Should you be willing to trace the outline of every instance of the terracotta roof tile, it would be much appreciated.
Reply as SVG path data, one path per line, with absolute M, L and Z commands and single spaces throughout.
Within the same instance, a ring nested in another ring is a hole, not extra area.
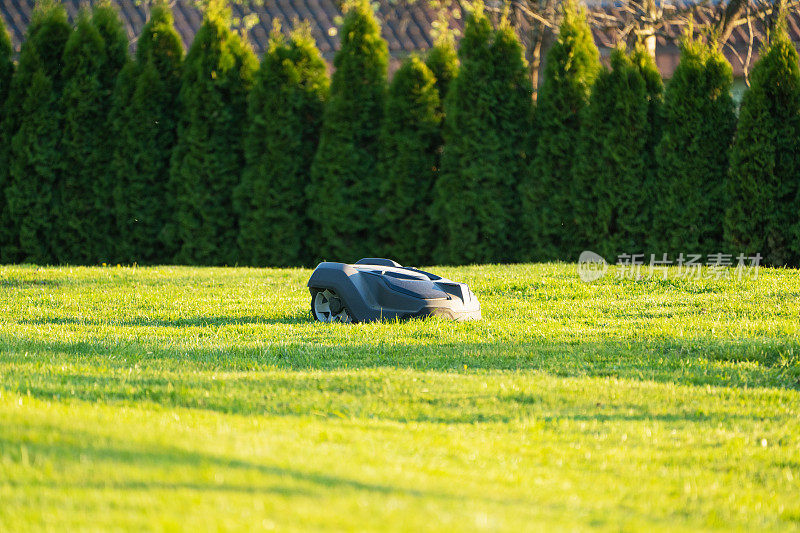
M 312 33 L 325 57 L 331 58 L 339 43 L 335 20 L 342 15 L 334 0 L 265 0 L 248 4 L 236 4 L 232 7 L 236 17 L 240 18 L 249 13 L 255 13 L 259 20 L 249 33 L 255 51 L 260 54 L 265 50 L 274 17 L 281 18 L 285 32 L 292 27 L 294 19 L 309 20 Z M 431 24 L 438 15 L 422 0 L 412 3 L 395 4 L 393 0 L 381 0 L 378 15 L 391 53 L 395 56 L 429 48 L 432 44 Z M 0 14 L 10 31 L 15 48 L 18 50 L 33 9 L 34 0 L 0 0 Z M 181 35 L 185 48 L 190 45 L 195 32 L 202 22 L 202 15 L 191 0 L 174 0 L 173 7 L 176 28 Z M 118 7 L 133 48 L 149 12 L 145 2 L 137 0 L 112 0 Z M 684 30 L 679 24 L 663 28 L 664 34 L 657 37 L 657 45 L 670 47 Z M 594 27 L 593 32 L 598 45 L 606 48 L 614 46 L 615 34 Z M 794 12 L 790 14 L 788 27 L 794 41 L 800 41 L 800 14 Z M 745 47 L 749 38 L 745 27 L 739 27 L 733 33 L 731 43 L 738 48 Z M 591 10 L 614 14 L 620 14 L 619 4 L 591 2 Z M 74 19 L 83 0 L 63 0 L 70 17 Z M 693 8 L 697 28 L 708 21 L 708 11 Z M 753 27 L 756 50 L 763 36 L 763 29 L 755 22 Z M 696 6 L 688 0 L 675 0 L 670 4 L 680 8 Z M 462 26 L 464 17 L 451 17 L 451 25 L 459 30 Z M 527 37 L 526 24 L 523 19 L 521 35 L 524 41 Z

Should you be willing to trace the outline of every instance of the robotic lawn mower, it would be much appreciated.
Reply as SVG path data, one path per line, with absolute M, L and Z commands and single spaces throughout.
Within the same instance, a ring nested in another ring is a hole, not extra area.
M 408 267 L 403 267 L 392 259 L 364 258 L 353 264 L 326 262 L 320 263 L 313 272 L 308 284 L 311 295 L 311 315 L 320 322 L 365 322 L 431 316 L 439 316 L 460 321 L 481 319 L 480 303 L 466 284 L 454 282 L 427 272 Z

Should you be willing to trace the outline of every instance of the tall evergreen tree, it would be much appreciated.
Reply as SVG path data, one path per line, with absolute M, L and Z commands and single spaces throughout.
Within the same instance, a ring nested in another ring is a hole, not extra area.
M 437 89 L 439 102 L 437 110 L 441 116 L 438 135 L 437 146 L 435 150 L 435 160 L 434 183 L 439 180 L 444 146 L 444 124 L 446 119 L 444 111 L 444 105 L 449 88 L 453 80 L 457 77 L 459 68 L 458 57 L 455 45 L 455 37 L 452 31 L 445 29 L 437 38 L 433 46 L 429 51 L 426 58 L 426 64 L 434 75 Z M 441 228 L 436 224 L 428 224 L 430 232 L 428 238 L 431 248 L 427 253 L 420 256 L 420 263 L 431 261 L 436 257 L 435 248 L 432 243 L 438 242 L 442 235 Z M 435 217 L 431 207 L 425 208 L 425 215 L 432 221 Z
M 365 256 L 373 256 L 375 248 L 374 219 L 377 208 L 378 183 L 377 166 L 379 135 L 385 98 L 388 61 L 388 48 L 380 33 L 380 28 L 368 0 L 354 0 L 345 5 L 345 18 L 340 31 L 341 47 L 335 57 L 330 96 L 325 109 L 320 143 L 311 168 L 312 181 L 307 191 L 313 223 L 309 239 L 313 257 L 343 260 L 355 260 Z
M 108 178 L 111 147 L 108 119 L 112 101 L 111 95 L 116 76 L 126 60 L 125 49 L 128 43 L 116 12 L 107 2 L 95 5 L 92 15 L 85 9 L 81 12 L 65 49 L 63 59 L 64 90 L 61 103 L 64 115 L 62 144 L 63 162 L 58 221 L 57 257 L 59 261 L 86 264 L 113 260 L 115 255 L 115 223 L 113 215 L 112 184 Z
M 203 23 L 196 35 L 185 60 L 179 99 L 181 110 L 178 127 L 178 140 L 171 162 L 171 189 L 175 195 L 175 230 L 172 234 L 177 238 L 178 251 L 175 261 L 192 264 L 235 264 L 238 260 L 238 220 L 233 209 L 233 190 L 238 185 L 244 164 L 243 141 L 247 117 L 247 98 L 257 66 L 257 60 L 245 39 L 230 28 L 230 10 L 224 2 L 212 2 L 207 7 Z
M 733 250 L 751 255 L 761 253 L 768 264 L 800 266 L 800 247 L 798 215 L 800 211 L 800 114 L 800 71 L 797 53 L 785 30 L 785 23 L 781 20 L 752 71 L 750 88 L 744 95 L 740 110 L 738 127 L 731 153 L 731 170 L 726 189 L 727 197 L 727 210 L 725 220 L 725 236 Z
M 60 166 L 60 117 L 55 80 L 38 69 L 32 77 L 22 109 L 27 115 L 11 142 L 10 180 L 6 192 L 8 214 L 11 221 L 12 237 L 7 246 L 5 257 L 17 261 L 45 264 L 53 262 L 52 234 L 55 228 L 52 212 L 57 206 L 54 190 L 57 186 Z
M 306 23 L 293 30 L 287 42 L 276 23 L 273 30 L 268 49 L 263 58 L 249 100 L 249 125 L 245 141 L 246 166 L 234 199 L 240 218 L 239 244 L 244 262 L 252 265 L 293 266 L 307 264 L 311 259 L 305 245 L 309 226 L 305 190 L 310 182 L 310 165 L 318 146 L 324 102 L 329 88 L 326 66 Z
M 437 174 L 436 170 L 441 140 L 440 126 L 442 117 L 435 77 L 422 60 L 415 55 L 407 59 L 395 74 L 389 89 L 381 139 L 381 155 L 379 167 L 381 176 L 379 220 L 382 229 L 383 253 L 405 264 L 424 264 L 432 259 L 431 251 L 435 243 L 432 239 L 434 229 L 428 211 L 433 199 L 433 189 Z
M 109 170 L 114 185 L 113 194 L 118 235 L 117 250 L 118 260 L 143 264 L 162 263 L 173 260 L 160 239 L 161 233 L 168 220 L 171 207 L 167 201 L 167 189 L 170 157 L 176 141 L 177 117 L 177 96 L 180 88 L 181 64 L 183 51 L 180 37 L 173 25 L 172 12 L 166 2 L 159 2 L 152 7 L 150 18 L 138 39 L 135 61 L 128 63 L 121 71 L 114 91 L 111 124 L 114 147 Z
M 105 169 L 98 168 L 98 151 L 108 138 L 96 136 L 96 130 L 105 119 L 101 103 L 102 93 L 98 73 L 104 52 L 103 41 L 97 29 L 92 23 L 89 11 L 83 8 L 78 17 L 75 28 L 68 41 L 65 49 L 63 74 L 65 79 L 62 107 L 64 116 L 62 145 L 63 155 L 62 176 L 58 218 L 57 259 L 61 262 L 84 264 L 94 263 L 101 258 L 106 244 L 101 236 L 104 222 L 96 208 L 95 187 Z
M 96 28 L 104 44 L 104 52 L 98 73 L 98 77 L 104 98 L 108 99 L 112 94 L 115 87 L 117 78 L 119 73 L 129 61 L 128 49 L 129 43 L 117 10 L 112 4 L 110 0 L 101 0 L 93 4 L 92 13 L 92 23 Z
M 648 170 L 648 180 L 651 186 L 657 179 L 657 171 L 655 157 L 655 151 L 663 133 L 664 123 L 664 85 L 662 77 L 654 58 L 642 44 L 637 44 L 630 55 L 631 61 L 642 77 L 645 85 L 645 93 L 647 100 L 647 141 L 645 145 L 645 165 Z
M 656 217 L 660 210 L 659 206 L 652 200 L 657 195 L 659 188 L 658 166 L 656 156 L 656 148 L 662 137 L 664 126 L 664 83 L 653 56 L 649 53 L 643 44 L 639 43 L 634 48 L 630 56 L 632 63 L 638 70 L 644 81 L 646 98 L 648 103 L 646 129 L 645 134 L 646 138 L 643 156 L 645 171 L 645 181 L 643 195 L 645 201 L 641 207 L 646 224 L 642 243 L 646 245 L 652 244 L 652 237 L 658 233 L 654 226 Z
M 14 69 L 13 56 L 13 49 L 11 39 L 9 34 L 1 17 L 0 19 L 0 128 L 4 126 L 4 117 L 6 113 L 5 103 L 8 96 L 9 90 Z M 0 223 L 5 223 L 6 202 L 5 197 L 5 186 L 7 179 L 4 175 L 8 170 L 0 170 Z M 4 241 L 3 237 L 6 233 L 10 233 L 10 229 L 3 226 L 0 229 L 0 251 L 9 244 Z M 0 141 L 4 146 L 7 141 L 4 135 L 4 131 L 0 129 Z M 5 150 L 1 146 L 0 151 Z M 2 259 L 2 253 L 0 253 L 0 259 Z
M 439 95 L 440 105 L 443 105 L 450 85 L 457 75 L 458 71 L 458 58 L 455 46 L 455 41 L 453 33 L 449 31 L 445 31 L 438 36 L 433 46 L 428 52 L 425 62 L 428 67 L 434 75 Z
M 5 262 L 28 261 L 48 263 L 53 261 L 52 242 L 54 229 L 53 212 L 58 206 L 57 188 L 61 158 L 61 116 L 59 102 L 62 85 L 61 58 L 71 30 L 64 7 L 50 0 L 37 3 L 22 46 L 18 67 L 12 79 L 0 130 L 0 190 L 5 193 L 1 214 L 2 252 L 0 259 Z
M 114 100 L 113 95 L 120 72 L 130 61 L 128 39 L 117 9 L 110 0 L 101 0 L 92 7 L 92 23 L 97 29 L 103 42 L 104 54 L 99 67 L 98 76 L 103 101 L 102 110 L 104 118 L 98 133 L 106 138 L 106 142 L 99 143 L 97 158 L 98 167 L 103 169 L 94 185 L 95 207 L 104 223 L 97 237 L 103 239 L 103 244 L 100 259 L 118 261 L 117 246 L 119 234 L 116 222 L 115 205 L 113 193 L 116 185 L 113 175 L 109 170 L 117 140 L 111 141 L 111 125 L 110 116 Z
M 721 251 L 724 206 L 723 199 L 723 186 L 728 170 L 728 149 L 732 140 L 736 123 L 734 103 L 730 95 L 732 80 L 732 69 L 723 56 L 713 46 L 687 36 L 681 44 L 681 59 L 666 90 L 664 109 L 664 131 L 656 150 L 658 178 L 653 190 L 655 206 L 651 247 L 655 253 L 712 253 Z
M 434 220 L 444 234 L 437 260 L 452 263 L 507 261 L 515 259 L 515 226 L 518 215 L 517 187 L 525 171 L 525 161 L 531 113 L 531 88 L 521 46 L 512 29 L 504 21 L 498 30 L 493 30 L 479 3 L 466 19 L 464 35 L 459 48 L 460 69 L 457 77 L 451 84 L 445 103 L 446 118 L 444 134 L 445 144 L 440 175 L 435 189 Z
M 596 250 L 607 258 L 613 258 L 620 253 L 645 252 L 645 238 L 649 231 L 647 201 L 652 200 L 647 196 L 648 164 L 652 159 L 647 153 L 651 128 L 647 120 L 650 107 L 646 82 L 637 64 L 621 49 L 615 49 L 611 57 L 611 70 L 603 69 L 595 81 L 589 103 L 583 110 L 580 140 L 576 153 L 575 176 L 573 194 L 574 216 L 577 223 L 576 231 L 580 232 L 579 247 Z
M 13 53 L 14 53 L 10 36 L 1 17 L 0 19 L 0 123 L 2 122 L 3 112 L 5 102 L 8 95 L 11 81 L 14 70 Z
M 585 9 L 578 10 L 571 0 L 562 4 L 563 18 L 557 39 L 547 54 L 543 81 L 539 90 L 534 118 L 534 130 L 537 141 L 531 161 L 529 175 L 520 188 L 520 199 L 523 213 L 521 219 L 523 229 L 521 246 L 527 259 L 547 260 L 558 259 L 573 259 L 579 250 L 575 237 L 577 231 L 573 209 L 575 151 L 579 135 L 582 109 L 587 105 L 591 88 L 600 69 L 599 54 L 586 19 Z
M 4 125 L 1 131 L 7 135 L 6 140 L 15 134 L 25 115 L 22 111 L 22 104 L 27 94 L 27 90 L 36 71 L 40 69 L 49 77 L 60 77 L 62 56 L 65 44 L 71 32 L 64 6 L 53 0 L 38 0 L 36 4 L 21 47 L 19 62 L 10 85 L 3 119 Z M 10 141 L 1 143 L 0 149 L 8 147 Z M 0 155 L 8 156 L 7 152 L 0 150 Z M 4 164 L 0 166 L 0 171 L 8 165 Z

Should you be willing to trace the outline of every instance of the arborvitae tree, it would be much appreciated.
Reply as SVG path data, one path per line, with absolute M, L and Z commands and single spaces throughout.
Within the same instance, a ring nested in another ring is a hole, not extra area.
M 98 74 L 98 78 L 105 98 L 109 98 L 113 92 L 119 72 L 129 61 L 128 49 L 129 43 L 122 23 L 115 7 L 111 4 L 111 0 L 101 0 L 92 7 L 92 23 L 97 29 L 104 44 L 104 52 Z
M 102 170 L 94 188 L 95 206 L 104 225 L 98 236 L 103 238 L 103 248 L 99 259 L 109 261 L 117 261 L 117 243 L 120 237 L 116 225 L 115 205 L 113 195 L 115 184 L 114 175 L 109 170 L 117 140 L 112 141 L 110 115 L 113 104 L 113 95 L 119 73 L 131 61 L 128 52 L 129 44 L 126 33 L 116 8 L 111 4 L 111 0 L 100 0 L 92 8 L 92 23 L 97 29 L 103 41 L 104 54 L 99 67 L 98 76 L 103 104 L 102 114 L 105 118 L 97 133 L 104 138 L 105 142 L 98 143 L 97 164 Z
M 44 264 L 53 262 L 52 235 L 54 230 L 53 211 L 56 207 L 54 190 L 57 186 L 60 166 L 60 138 L 61 134 L 58 101 L 53 79 L 39 69 L 32 78 L 28 88 L 29 94 L 23 104 L 22 110 L 28 114 L 11 142 L 10 180 L 6 190 L 8 213 L 11 220 L 12 238 L 8 245 L 6 259 Z
M 427 211 L 433 200 L 433 189 L 437 174 L 436 169 L 441 140 L 440 126 L 442 117 L 435 76 L 420 58 L 414 55 L 407 59 L 395 74 L 389 89 L 381 139 L 381 158 L 379 167 L 382 180 L 380 190 L 381 205 L 378 220 L 382 231 L 383 253 L 405 264 L 424 264 L 432 259 L 434 228 Z
M 572 1 L 563 2 L 563 18 L 557 40 L 547 53 L 543 83 L 539 89 L 533 127 L 537 141 L 531 161 L 529 176 L 520 188 L 520 199 L 523 213 L 521 219 L 523 229 L 521 246 L 526 259 L 574 259 L 579 251 L 575 238 L 577 231 L 573 209 L 574 184 L 573 167 L 582 111 L 588 101 L 591 87 L 600 69 L 599 56 L 583 7 L 578 11 Z
M 433 46 L 428 52 L 425 62 L 428 67 L 434 75 L 439 95 L 440 105 L 443 106 L 450 84 L 457 75 L 458 71 L 458 57 L 456 52 L 454 35 L 450 31 L 445 31 L 440 34 Z
M 98 262 L 107 248 L 103 232 L 109 221 L 101 217 L 96 205 L 95 190 L 98 182 L 107 169 L 98 167 L 98 153 L 102 144 L 108 142 L 107 136 L 97 136 L 97 129 L 101 128 L 106 119 L 102 102 L 102 92 L 98 74 L 104 53 L 103 41 L 97 29 L 92 23 L 90 13 L 84 8 L 80 12 L 75 28 L 68 41 L 64 53 L 64 64 L 63 73 L 65 81 L 62 103 L 64 117 L 62 147 L 63 153 L 62 178 L 58 219 L 57 259 L 61 262 L 84 264 Z
M 645 252 L 644 244 L 649 228 L 645 203 L 653 200 L 646 194 L 649 169 L 647 165 L 652 159 L 647 153 L 651 128 L 648 123 L 649 100 L 646 83 L 640 69 L 622 49 L 616 49 L 611 55 L 611 70 L 603 69 L 595 81 L 588 106 L 584 108 L 581 119 L 582 124 L 574 168 L 575 177 L 572 200 L 579 247 L 592 249 L 610 259 L 621 253 Z
M 483 6 L 479 4 L 468 16 L 459 50 L 460 68 L 457 78 L 451 84 L 445 103 L 446 118 L 444 135 L 445 144 L 440 175 L 436 185 L 433 213 L 435 222 L 442 232 L 442 245 L 435 260 L 454 263 L 509 261 L 515 259 L 516 239 L 515 230 L 518 213 L 517 187 L 526 169 L 526 153 L 531 111 L 531 89 L 520 44 L 513 31 L 505 22 L 495 32 L 483 11 Z
M 0 124 L 4 115 L 3 108 L 4 104 L 8 95 L 10 85 L 14 69 L 13 54 L 14 53 L 10 36 L 7 31 L 2 18 L 0 18 Z
M 138 40 L 135 61 L 127 64 L 120 73 L 114 93 L 111 123 L 114 148 L 109 170 L 114 185 L 113 194 L 118 235 L 117 256 L 120 261 L 144 264 L 162 263 L 173 260 L 160 240 L 160 234 L 168 220 L 171 207 L 166 200 L 170 158 L 176 139 L 177 117 L 177 96 L 180 88 L 181 64 L 183 52 L 180 36 L 173 26 L 172 13 L 166 1 L 153 5 L 150 16 Z
M 123 45 L 127 46 L 122 25 L 115 11 L 106 2 L 96 5 L 91 16 L 85 9 L 81 13 L 64 51 L 63 62 L 64 90 L 62 97 L 62 107 L 64 116 L 62 145 L 63 161 L 58 228 L 57 257 L 59 261 L 86 264 L 114 260 L 115 239 L 112 191 L 108 168 L 113 144 L 110 138 L 108 118 L 112 101 L 111 95 L 117 74 L 124 63 L 126 56 L 119 53 Z
M 175 195 L 175 235 L 179 249 L 175 259 L 180 263 L 230 265 L 238 262 L 238 219 L 233 209 L 233 190 L 238 185 L 244 164 L 243 141 L 247 120 L 247 98 L 257 66 L 257 60 L 246 40 L 230 28 L 230 9 L 223 3 L 212 2 L 207 8 L 204 21 L 197 33 L 185 60 L 179 99 L 181 110 L 178 128 L 178 140 L 171 162 L 171 189 Z
M 664 85 L 662 77 L 654 58 L 642 44 L 637 44 L 630 55 L 631 62 L 638 70 L 645 83 L 645 92 L 648 104 L 647 117 L 647 141 L 645 145 L 645 165 L 648 170 L 648 181 L 652 184 L 656 179 L 655 149 L 661 138 L 664 125 L 663 115 L 664 111 Z
M 459 66 L 454 33 L 446 29 L 438 36 L 434 46 L 430 49 L 426 58 L 426 64 L 435 77 L 436 87 L 438 91 L 439 104 L 438 111 L 441 116 L 439 124 L 437 146 L 435 150 L 435 167 L 434 184 L 438 180 L 443 152 L 444 136 L 443 138 L 445 118 L 444 105 L 449 88 L 453 80 L 457 77 Z M 432 247 L 425 256 L 424 262 L 432 261 L 436 257 L 434 244 L 443 234 L 437 224 L 429 224 L 430 233 L 428 240 Z M 428 206 L 425 210 L 425 215 L 432 220 L 435 215 Z
M 377 164 L 379 136 L 385 98 L 388 61 L 388 48 L 380 33 L 380 28 L 368 0 L 354 0 L 345 6 L 345 16 L 341 31 L 341 47 L 334 59 L 335 72 L 332 79 L 330 97 L 325 107 L 320 143 L 311 168 L 312 181 L 307 190 L 310 211 L 314 222 L 309 237 L 312 257 L 349 261 L 376 254 L 375 216 L 378 205 L 378 185 Z
M 663 116 L 664 112 L 664 83 L 653 56 L 649 53 L 643 44 L 639 43 L 634 48 L 630 56 L 633 65 L 637 68 L 645 83 L 645 92 L 648 103 L 646 133 L 646 139 L 643 156 L 645 171 L 645 181 L 643 193 L 645 200 L 641 208 L 647 225 L 644 234 L 644 244 L 652 243 L 652 236 L 656 234 L 654 227 L 655 217 L 659 211 L 658 206 L 652 199 L 656 197 L 659 179 L 656 158 L 656 147 L 661 140 L 664 124 Z
M 731 143 L 736 123 L 734 103 L 730 95 L 732 80 L 731 66 L 714 47 L 699 40 L 688 37 L 681 43 L 681 59 L 665 92 L 663 135 L 656 149 L 658 178 L 653 188 L 654 213 L 650 246 L 654 253 L 708 253 L 721 252 L 722 226 L 724 215 L 723 186 L 728 170 L 728 149 Z
M 61 130 L 59 99 L 62 85 L 61 70 L 61 57 L 71 30 L 64 7 L 53 2 L 37 3 L 22 46 L 18 67 L 11 81 L 0 133 L 0 189 L 8 194 L 2 204 L 2 262 L 13 262 L 21 260 L 48 263 L 53 261 L 52 242 L 54 229 L 53 212 L 58 206 L 58 198 L 55 194 L 61 158 L 60 144 Z
M 798 217 L 800 210 L 800 105 L 800 70 L 798 66 L 798 55 L 781 22 L 769 39 L 769 44 L 761 51 L 761 58 L 752 70 L 749 89 L 744 95 L 740 110 L 738 127 L 731 154 L 731 170 L 726 192 L 725 236 L 732 250 L 750 255 L 761 253 L 768 264 L 775 266 L 800 266 L 800 241 Z
M 6 110 L 4 105 L 8 95 L 14 68 L 12 42 L 1 17 L 0 20 L 0 128 L 3 127 Z M 5 196 L 5 189 L 7 178 L 3 175 L 8 171 L 4 170 L 0 170 L 0 223 L 5 223 L 5 217 L 6 205 Z M 0 250 L 8 245 L 3 237 L 11 229 L 4 226 L 0 228 Z M 2 130 L 0 129 L 0 141 L 5 145 L 7 141 Z M 1 146 L 0 151 L 6 151 Z M 3 256 L 0 252 L 0 260 Z
M 60 78 L 61 62 L 65 44 L 71 32 L 64 6 L 52 0 L 40 0 L 36 4 L 21 50 L 18 64 L 10 85 L 3 120 L 2 132 L 6 141 L 15 134 L 25 115 L 22 111 L 23 102 L 28 93 L 28 88 L 35 73 L 40 69 L 49 77 Z M 8 155 L 7 151 L 2 149 L 8 147 L 10 141 L 0 144 L 0 155 Z M 7 164 L 0 164 L 0 172 L 7 167 Z
M 329 84 L 326 67 L 307 24 L 295 28 L 287 41 L 276 22 L 268 48 L 263 58 L 249 97 L 249 125 L 245 139 L 246 166 L 234 199 L 240 218 L 239 244 L 243 262 L 253 265 L 290 266 L 308 264 L 311 258 L 304 244 L 310 226 L 305 191 L 310 181 L 310 166 L 318 145 L 324 104 Z

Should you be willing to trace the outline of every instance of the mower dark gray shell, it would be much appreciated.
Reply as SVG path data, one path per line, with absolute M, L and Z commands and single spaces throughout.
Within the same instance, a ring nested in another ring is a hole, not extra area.
M 460 321 L 481 319 L 480 303 L 466 284 L 456 282 L 416 269 L 402 266 L 393 260 L 374 258 L 364 258 L 353 264 L 322 262 L 314 270 L 308 284 L 313 299 L 320 291 L 332 291 L 341 301 L 353 322 L 365 322 L 429 316 L 440 316 Z

